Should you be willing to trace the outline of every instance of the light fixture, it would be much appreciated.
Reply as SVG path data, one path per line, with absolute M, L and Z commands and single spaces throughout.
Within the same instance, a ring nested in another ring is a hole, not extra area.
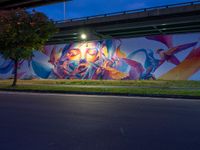
M 81 34 L 81 39 L 84 40 L 88 39 L 87 38 L 87 35 L 84 33 Z

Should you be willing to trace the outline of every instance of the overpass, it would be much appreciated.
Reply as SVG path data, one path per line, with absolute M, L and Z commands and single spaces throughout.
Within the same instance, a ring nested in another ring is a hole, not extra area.
M 23 8 L 27 8 L 40 6 L 54 3 L 68 1 L 72 1 L 70 0 L 0 0 L 0 10 L 3 9 L 8 9 Z
M 96 40 L 112 38 L 126 38 L 144 36 L 154 35 L 161 34 L 165 35 L 166 34 L 187 33 L 196 32 L 200 32 L 200 0 L 185 3 L 181 3 L 169 5 L 140 9 L 126 11 L 99 15 L 80 18 L 76 18 L 67 20 L 57 21 L 55 22 L 56 26 L 60 29 L 59 33 L 55 34 L 46 44 L 57 44 L 70 42 L 75 41 L 80 41 L 80 34 L 83 32 L 87 33 L 88 37 L 88 40 Z

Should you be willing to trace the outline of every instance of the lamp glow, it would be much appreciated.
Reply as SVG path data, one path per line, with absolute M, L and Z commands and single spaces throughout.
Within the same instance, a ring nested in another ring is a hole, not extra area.
M 83 33 L 81 35 L 81 39 L 85 40 L 87 37 L 87 35 Z

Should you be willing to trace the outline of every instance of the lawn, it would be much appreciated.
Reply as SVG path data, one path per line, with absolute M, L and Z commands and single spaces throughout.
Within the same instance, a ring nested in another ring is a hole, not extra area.
M 20 85 L 35 85 L 40 84 L 47 85 L 51 84 L 52 85 L 95 85 L 114 86 L 129 86 L 148 87 L 152 87 L 171 88 L 169 87 L 178 88 L 200 88 L 200 81 L 177 81 L 172 80 L 168 81 L 164 80 L 48 80 L 43 79 L 41 80 L 36 79 L 34 80 L 18 80 L 17 84 Z M 11 85 L 12 81 L 13 80 L 0 80 L 0 85 Z
M 10 90 L 25 91 L 44 92 L 67 93 L 79 93 L 84 94 L 82 93 L 95 94 L 103 94 L 126 95 L 149 95 L 147 96 L 156 95 L 163 95 L 174 96 L 172 95 L 181 96 L 199 96 L 200 98 L 200 82 L 198 81 L 173 81 L 155 80 L 157 81 L 149 80 L 150 81 L 140 80 L 136 81 L 130 80 L 19 80 L 16 87 L 11 87 L 12 80 L 0 80 L 0 90 Z

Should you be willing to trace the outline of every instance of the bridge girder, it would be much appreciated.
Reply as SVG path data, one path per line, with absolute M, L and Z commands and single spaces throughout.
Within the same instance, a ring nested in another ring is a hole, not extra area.
M 60 29 L 59 33 L 55 34 L 48 42 L 48 44 L 55 44 L 72 42 L 81 41 L 80 36 L 81 33 L 84 32 L 88 34 L 88 40 L 97 40 L 113 38 L 127 38 L 134 37 L 147 36 L 161 34 L 165 35 L 166 34 L 186 33 L 193 32 L 200 32 L 200 0 L 192 3 L 180 3 L 183 5 L 171 5 L 152 8 L 144 9 L 143 10 L 122 12 L 110 15 L 108 14 L 75 19 L 56 22 L 56 26 Z

